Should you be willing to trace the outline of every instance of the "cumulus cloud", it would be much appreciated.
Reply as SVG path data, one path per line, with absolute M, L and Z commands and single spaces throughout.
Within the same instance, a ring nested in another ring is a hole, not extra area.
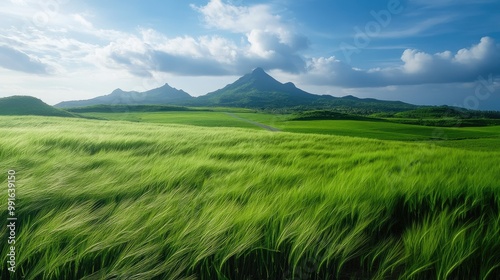
M 483 37 L 479 43 L 469 48 L 463 48 L 454 54 L 450 51 L 444 51 L 440 53 L 432 54 L 413 49 L 406 49 L 401 56 L 402 63 L 399 67 L 383 68 L 377 68 L 365 70 L 353 68 L 334 57 L 324 58 L 311 58 L 307 66 L 307 73 L 304 78 L 308 83 L 340 86 L 347 87 L 377 87 L 395 85 L 411 85 L 437 83 L 449 83 L 472 82 L 477 80 L 478 76 L 500 75 L 500 47 L 491 37 Z
M 272 13 L 271 6 L 262 4 L 248 7 L 244 6 L 236 6 L 224 3 L 222 0 L 212 0 L 205 6 L 199 7 L 192 5 L 193 8 L 201 13 L 205 22 L 208 26 L 223 30 L 227 30 L 236 33 L 241 33 L 246 35 L 252 45 L 261 43 L 261 40 L 251 40 L 250 36 L 254 38 L 257 34 L 267 38 L 272 37 L 275 41 L 273 45 L 267 47 L 271 50 L 273 46 L 278 48 L 280 44 L 294 50 L 306 49 L 309 43 L 306 37 L 295 32 L 290 27 L 290 23 L 285 21 L 279 16 Z
M 20 67 L 24 73 L 41 73 L 53 75 L 65 74 L 93 66 L 94 62 L 85 59 L 98 47 L 99 34 L 98 30 L 94 28 L 92 23 L 82 14 L 76 14 L 62 13 L 59 6 L 55 7 L 51 11 L 37 10 L 39 4 L 31 1 L 17 5 L 10 5 L 8 10 L 19 11 L 11 13 L 6 18 L 11 17 L 16 19 L 12 25 L 0 25 L 0 44 L 18 52 L 14 53 L 10 50 L 3 49 L 3 53 L 9 52 L 8 57 L 3 56 L 3 60 L 16 60 L 19 65 L 4 67 L 13 70 Z M 49 17 L 43 22 L 34 21 L 34 17 L 40 13 Z M 29 68 L 24 69 L 22 65 L 27 65 L 28 61 L 32 62 Z M 9 4 L 4 2 L 1 6 Z
M 151 77 L 153 72 L 157 71 L 174 73 L 182 75 L 224 75 L 230 73 L 239 54 L 238 48 L 231 42 L 223 38 L 216 36 L 203 36 L 196 38 L 187 36 L 183 37 L 168 38 L 153 30 L 150 29 L 146 30 L 142 30 L 139 35 L 130 35 L 112 42 L 101 48 L 97 48 L 90 58 L 98 63 L 100 63 L 107 67 L 115 69 L 126 69 L 131 73 L 137 76 L 146 77 Z
M 165 72 L 182 75 L 230 75 L 246 73 L 252 68 L 261 67 L 268 69 L 278 69 L 289 72 L 297 73 L 303 71 L 306 65 L 303 57 L 300 52 L 308 47 L 307 38 L 295 32 L 281 17 L 274 15 L 270 5 L 240 6 L 232 5 L 219 0 L 212 0 L 204 6 L 190 6 L 196 11 L 200 13 L 207 27 L 242 35 L 246 42 L 238 43 L 221 36 L 205 36 L 195 37 L 187 36 L 170 38 L 152 29 L 142 29 L 138 35 L 130 35 L 114 40 L 107 45 L 96 50 L 93 57 L 108 67 L 117 68 L 124 67 L 135 75 L 150 77 L 154 71 Z

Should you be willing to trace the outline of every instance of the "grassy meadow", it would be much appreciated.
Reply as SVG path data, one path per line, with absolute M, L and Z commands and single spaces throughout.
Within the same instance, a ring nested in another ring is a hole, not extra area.
M 224 108 L 219 108 L 217 111 L 182 112 L 184 111 L 160 112 L 87 113 L 81 114 L 86 117 L 97 118 L 105 120 L 117 120 L 137 122 L 190 125 L 206 127 L 239 127 L 261 130 L 264 129 L 251 123 L 253 121 L 273 127 L 285 132 L 359 137 L 372 139 L 420 142 L 430 142 L 440 146 L 478 150 L 496 150 L 500 145 L 500 126 L 470 127 L 435 127 L 396 123 L 388 121 L 340 120 L 321 120 L 303 121 L 291 120 L 291 114 L 277 114 L 248 112 L 236 110 L 232 113 L 236 118 L 224 112 Z
M 236 113 L 246 118 L 280 128 L 283 132 L 270 132 L 219 112 L 206 118 L 189 114 L 210 114 L 205 112 L 113 114 L 114 121 L 48 117 L 0 117 L 0 157 L 3 173 L 0 177 L 2 206 L 7 207 L 7 170 L 15 169 L 17 181 L 17 269 L 14 275 L 2 267 L 0 279 L 119 279 L 467 279 L 496 279 L 500 272 L 500 171 L 499 127 L 444 129 L 446 137 L 434 142 L 433 128 L 397 124 L 342 121 L 291 122 L 269 115 Z M 9 247 L 2 241 L 2 261 L 5 265 Z M 0 238 L 7 240 L 8 231 L 4 226 Z M 1 211 L 1 219 L 7 221 L 7 211 Z M 97 117 L 108 118 L 112 115 L 103 113 Z
M 206 112 L 202 111 L 198 112 L 191 111 L 191 112 L 174 111 L 172 112 L 135 112 L 113 113 L 86 113 L 80 114 L 86 117 L 91 117 L 106 120 L 116 120 L 136 122 L 156 123 L 175 124 L 179 124 L 208 127 L 230 127 L 241 128 L 260 129 L 257 127 L 249 123 L 230 116 L 223 112 Z

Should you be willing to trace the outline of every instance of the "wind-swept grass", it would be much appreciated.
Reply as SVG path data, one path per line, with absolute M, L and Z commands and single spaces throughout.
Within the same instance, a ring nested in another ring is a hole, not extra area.
M 114 120 L 138 122 L 155 123 L 175 124 L 192 125 L 206 127 L 226 127 L 247 128 L 260 129 L 262 128 L 230 116 L 223 112 L 201 111 L 204 109 L 200 108 L 196 111 L 198 109 L 190 109 L 194 111 L 150 112 L 137 112 L 115 113 L 83 113 L 82 115 L 86 117 L 92 117 L 107 120 Z
M 0 157 L 5 175 L 0 178 L 1 186 L 6 186 L 6 171 L 13 168 L 17 174 L 17 213 L 19 225 L 17 239 L 17 270 L 10 279 L 493 279 L 500 273 L 500 200 L 499 151 L 468 151 L 438 147 L 431 144 L 407 143 L 325 135 L 282 133 L 232 128 L 207 128 L 191 126 L 31 117 L 0 117 Z M 8 279 L 5 263 L 9 245 L 3 241 L 1 279 Z M 0 194 L 0 201 L 7 201 L 6 187 Z M 7 232 L 3 226 L 0 238 L 7 241 Z M 2 210 L 0 218 L 6 222 L 7 214 Z

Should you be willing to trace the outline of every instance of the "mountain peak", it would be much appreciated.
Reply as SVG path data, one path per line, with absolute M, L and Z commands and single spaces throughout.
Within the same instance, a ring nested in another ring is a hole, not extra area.
M 124 92 L 122 89 L 118 88 L 114 90 L 111 94 L 120 94 Z
M 263 68 L 259 67 L 254 69 L 251 73 L 247 74 L 241 78 L 246 78 L 251 80 L 255 83 L 260 83 L 280 85 L 282 84 L 279 82 L 266 72 Z
M 252 73 L 246 75 L 256 80 L 264 81 L 264 80 L 268 82 L 272 81 L 276 81 L 277 82 L 274 78 L 267 73 L 265 72 L 263 68 L 258 67 L 253 70 Z
M 252 72 L 252 74 L 267 74 L 264 70 L 263 68 L 259 67 L 255 68 Z
M 308 104 L 316 98 L 321 98 L 297 88 L 292 82 L 285 83 L 281 83 L 265 72 L 263 68 L 257 67 L 250 73 L 246 74 L 233 83 L 228 85 L 223 88 L 198 98 L 198 100 L 220 104 L 226 106 L 276 107 L 299 106 L 302 104 Z
M 344 98 L 342 99 L 354 100 L 358 100 L 360 99 L 352 95 L 348 95 L 341 98 Z

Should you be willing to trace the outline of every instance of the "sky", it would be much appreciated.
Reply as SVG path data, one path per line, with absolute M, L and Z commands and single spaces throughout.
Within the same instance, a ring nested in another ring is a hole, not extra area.
M 291 82 L 310 93 L 401 101 L 422 105 L 451 105 L 471 109 L 500 110 L 500 0 L 360 0 L 356 1 L 328 0 L 167 0 L 163 1 L 143 0 L 2 0 L 0 4 L 0 97 L 15 95 L 35 96 L 52 105 L 62 101 L 87 99 L 111 93 L 115 89 L 145 91 L 167 83 L 194 96 L 199 96 L 218 89 L 260 66 L 280 82 Z

